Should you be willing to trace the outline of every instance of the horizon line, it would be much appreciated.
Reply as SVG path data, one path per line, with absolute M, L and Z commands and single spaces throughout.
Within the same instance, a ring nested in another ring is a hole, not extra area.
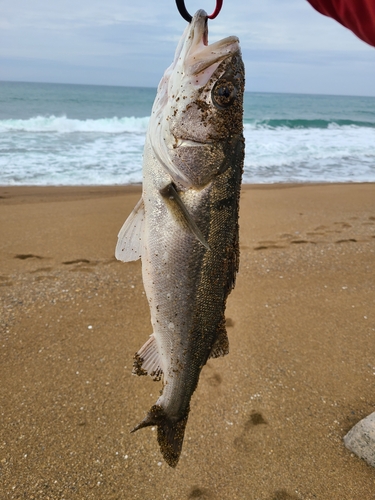
M 27 84 L 57 85 L 76 86 L 100 87 L 131 88 L 157 90 L 157 86 L 135 85 L 122 85 L 106 84 L 84 83 L 51 82 L 34 81 L 24 80 L 0 80 L 0 84 L 4 83 Z M 375 96 L 366 95 L 360 94 L 336 94 L 324 93 L 298 92 L 276 91 L 254 90 L 245 90 L 245 94 L 268 94 L 295 95 L 316 96 L 339 97 L 358 97 L 375 98 Z

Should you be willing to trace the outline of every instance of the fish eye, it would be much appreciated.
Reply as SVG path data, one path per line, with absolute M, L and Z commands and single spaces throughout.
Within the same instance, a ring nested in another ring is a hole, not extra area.
M 233 82 L 226 80 L 220 80 L 217 82 L 212 90 L 212 100 L 214 104 L 217 108 L 222 109 L 227 107 L 231 105 L 235 98 L 237 93 L 235 85 L 234 86 Z

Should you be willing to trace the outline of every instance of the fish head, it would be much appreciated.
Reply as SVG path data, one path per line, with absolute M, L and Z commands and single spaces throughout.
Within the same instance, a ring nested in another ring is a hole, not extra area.
M 225 145 L 242 136 L 243 122 L 244 69 L 238 38 L 233 35 L 208 45 L 207 13 L 199 9 L 185 30 L 178 45 L 173 63 L 166 71 L 159 85 L 157 97 L 152 112 L 153 147 L 161 161 L 166 167 L 176 184 L 186 188 L 203 185 L 219 172 L 225 155 Z

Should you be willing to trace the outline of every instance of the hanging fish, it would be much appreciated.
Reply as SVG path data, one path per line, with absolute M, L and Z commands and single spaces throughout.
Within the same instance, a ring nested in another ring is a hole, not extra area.
M 163 384 L 162 393 L 145 418 L 132 431 L 148 426 L 157 426 L 157 435 L 162 455 L 168 464 L 173 467 L 177 465 L 181 451 L 192 395 L 197 386 L 200 373 L 208 359 L 228 354 L 228 341 L 224 316 L 227 296 L 234 286 L 239 263 L 238 219 L 240 188 L 244 156 L 243 119 L 244 70 L 238 38 L 233 36 L 208 45 L 207 13 L 199 9 L 186 28 L 178 45 L 173 63 L 166 71 L 159 85 L 149 124 L 144 152 L 142 197 L 120 231 L 116 252 L 117 259 L 127 262 L 141 258 L 143 282 L 150 308 L 153 333 L 135 356 L 133 372 L 138 375 L 149 375 Z

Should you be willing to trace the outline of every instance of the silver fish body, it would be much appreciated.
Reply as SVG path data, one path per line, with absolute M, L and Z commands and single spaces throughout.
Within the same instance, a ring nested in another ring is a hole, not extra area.
M 227 296 L 234 286 L 239 260 L 238 225 L 239 198 L 244 155 L 243 113 L 244 70 L 237 37 L 230 37 L 209 46 L 207 40 L 207 14 L 200 9 L 186 29 L 178 46 L 174 61 L 160 82 L 150 121 L 144 152 L 142 198 L 121 229 L 115 256 L 123 261 L 142 259 L 142 276 L 150 308 L 153 333 L 143 347 L 136 353 L 133 372 L 139 375 L 149 374 L 156 380 L 163 379 L 162 393 L 143 421 L 133 430 L 152 425 L 158 426 L 158 440 L 162 454 L 169 465 L 176 466 L 180 455 L 191 397 L 196 388 L 201 370 L 209 358 L 228 354 L 228 344 L 224 315 Z

